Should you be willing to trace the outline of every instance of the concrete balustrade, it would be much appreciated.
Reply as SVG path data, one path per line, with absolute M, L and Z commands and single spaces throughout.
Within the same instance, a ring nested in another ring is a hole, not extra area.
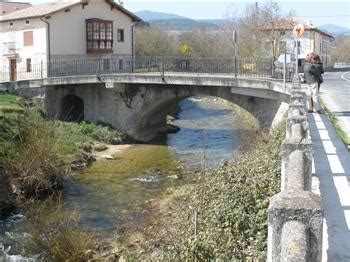
M 301 89 L 299 77 L 294 77 L 291 92 L 291 96 L 286 127 L 286 138 L 282 145 L 282 160 L 281 191 L 271 199 L 268 214 L 268 261 L 283 261 L 287 262 L 298 261 L 321 261 L 322 247 L 323 206 L 320 197 L 311 192 L 312 174 L 312 161 L 313 157 L 312 146 L 312 141 L 308 139 L 308 127 L 305 108 L 304 95 Z

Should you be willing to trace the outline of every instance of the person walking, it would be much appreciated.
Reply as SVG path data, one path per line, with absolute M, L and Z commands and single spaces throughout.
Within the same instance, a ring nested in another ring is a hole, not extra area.
M 321 65 L 321 74 L 319 80 L 318 91 L 320 91 L 320 87 L 323 82 L 323 79 L 322 74 L 324 74 L 323 63 L 322 63 L 320 58 L 319 55 L 315 55 L 314 57 L 314 61 L 319 64 Z
M 308 87 L 307 96 L 307 104 L 308 112 L 311 113 L 315 111 L 315 112 L 320 113 L 319 96 L 319 86 L 322 78 L 321 74 L 324 72 L 322 64 L 320 60 L 319 56 L 314 53 L 311 53 L 306 56 L 305 60 L 304 69 L 304 79 Z

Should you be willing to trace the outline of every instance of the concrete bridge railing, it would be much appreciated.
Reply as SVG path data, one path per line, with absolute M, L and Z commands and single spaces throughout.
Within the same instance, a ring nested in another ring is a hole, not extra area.
M 283 143 L 282 148 L 282 160 L 281 191 L 271 199 L 268 214 L 268 261 L 321 261 L 322 253 L 322 237 L 323 209 L 320 197 L 311 192 L 312 161 L 313 157 L 312 146 L 312 142 L 309 138 L 309 133 L 304 101 L 304 95 L 301 89 L 299 77 L 295 76 L 291 91 L 291 96 L 288 114 L 286 138 Z

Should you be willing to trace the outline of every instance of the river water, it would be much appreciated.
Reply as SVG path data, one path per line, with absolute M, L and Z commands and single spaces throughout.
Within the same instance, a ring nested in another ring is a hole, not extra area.
M 238 146 L 240 145 L 238 120 L 231 106 L 217 99 L 209 97 L 194 97 L 183 101 L 179 104 L 181 111 L 172 124 L 181 127 L 180 131 L 174 134 L 169 134 L 164 138 L 149 144 L 133 145 L 117 155 L 114 160 L 103 160 L 96 162 L 77 176 L 66 179 L 62 200 L 65 210 L 78 210 L 81 219 L 80 224 L 82 228 L 95 230 L 105 237 L 111 237 L 115 229 L 127 222 L 141 224 L 147 212 L 145 205 L 147 201 L 156 198 L 169 187 L 186 182 L 179 173 L 179 163 L 189 169 L 200 169 L 205 165 L 214 168 L 224 162 L 232 159 Z M 15 250 L 11 247 L 13 231 L 25 220 L 23 216 L 18 214 L 0 224 L 0 260 L 2 252 L 14 255 Z M 9 261 L 21 261 L 14 256 Z

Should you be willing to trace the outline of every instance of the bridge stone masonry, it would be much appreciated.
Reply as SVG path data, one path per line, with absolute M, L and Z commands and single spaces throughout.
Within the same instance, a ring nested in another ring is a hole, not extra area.
M 49 116 L 64 120 L 74 118 L 78 118 L 93 122 L 102 122 L 110 124 L 140 141 L 149 141 L 160 133 L 166 131 L 166 116 L 179 101 L 188 97 L 199 95 L 207 95 L 222 98 L 240 106 L 254 116 L 259 123 L 261 128 L 270 128 L 280 122 L 288 107 L 289 94 L 281 82 L 276 82 L 266 79 L 235 78 L 231 75 L 218 75 L 171 73 L 126 73 L 124 74 L 106 74 L 98 76 L 87 76 L 53 77 L 44 79 L 31 85 L 44 85 L 46 89 L 45 100 L 46 110 Z
M 301 89 L 299 77 L 295 75 L 291 92 L 291 98 L 288 112 L 286 136 L 282 146 L 282 160 L 281 191 L 271 199 L 268 214 L 268 261 L 321 261 L 322 257 L 323 206 L 320 197 L 311 192 L 312 161 L 313 159 L 312 142 L 309 138 L 308 125 L 305 111 L 304 94 Z

